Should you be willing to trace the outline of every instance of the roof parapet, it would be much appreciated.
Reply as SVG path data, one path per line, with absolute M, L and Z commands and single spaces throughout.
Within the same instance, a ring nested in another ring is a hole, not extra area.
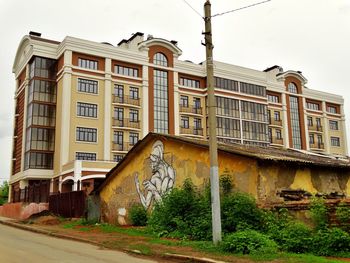
M 138 44 L 143 41 L 144 41 L 144 33 L 138 32 L 137 32 L 133 34 L 132 35 L 129 39 L 124 39 L 120 41 L 117 45 L 117 46 L 128 49 L 137 49 Z

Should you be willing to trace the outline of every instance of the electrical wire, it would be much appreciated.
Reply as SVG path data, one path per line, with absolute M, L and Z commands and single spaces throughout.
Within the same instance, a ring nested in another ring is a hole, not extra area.
M 204 18 L 200 12 L 199 12 L 195 9 L 185 0 L 183 0 L 192 10 L 202 18 Z
M 271 1 L 273 0 L 268 0 L 264 1 L 256 3 L 250 5 L 235 9 L 220 13 L 218 13 L 214 15 L 210 16 L 213 17 L 219 16 L 234 12 L 249 8 L 255 6 L 260 5 Z

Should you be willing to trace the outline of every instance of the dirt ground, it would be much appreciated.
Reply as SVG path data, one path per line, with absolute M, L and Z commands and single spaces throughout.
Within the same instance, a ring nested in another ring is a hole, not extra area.
M 74 220 L 66 220 L 62 221 L 62 219 L 51 215 L 43 214 L 45 215 L 36 216 L 20 223 L 33 228 L 47 231 L 47 232 L 75 238 L 83 239 L 94 243 L 102 249 L 110 249 L 133 253 L 130 251 L 138 251 L 142 253 L 138 254 L 133 254 L 140 257 L 153 259 L 161 263 L 170 262 L 203 262 L 201 261 L 197 261 L 181 259 L 177 260 L 170 258 L 165 255 L 166 253 L 179 254 L 192 257 L 203 258 L 208 258 L 215 259 L 219 261 L 241 263 L 248 263 L 255 262 L 246 257 L 240 257 L 215 253 L 209 253 L 187 246 L 178 246 L 178 240 L 173 239 L 148 237 L 128 233 L 116 232 L 103 232 L 98 225 L 86 225 L 88 226 L 74 224 Z M 120 230 L 128 230 L 137 229 L 137 227 L 121 227 Z M 349 262 L 350 262 L 350 259 L 338 258 L 329 258 Z M 282 263 L 287 261 L 276 259 L 271 262 L 278 263 Z M 299 262 L 298 260 L 294 261 L 286 260 L 289 262 Z
M 167 245 L 178 240 L 162 238 L 167 244 L 159 244 L 155 242 L 153 243 L 154 238 L 133 235 L 117 232 L 106 233 L 101 231 L 101 229 L 97 226 L 81 226 L 81 225 L 69 227 L 66 226 L 75 222 L 73 221 L 64 221 L 63 220 L 51 215 L 42 215 L 20 222 L 21 223 L 27 226 L 66 236 L 79 238 L 91 241 L 98 244 L 103 249 L 114 249 L 129 252 L 133 250 L 141 251 L 141 257 L 151 258 L 160 262 L 195 262 L 195 261 L 171 259 L 165 255 L 166 253 L 186 255 L 188 256 L 202 258 L 209 258 L 227 262 L 248 263 L 252 262 L 251 260 L 237 257 L 222 255 L 215 255 L 196 250 L 195 248 L 174 245 Z M 125 227 L 125 229 L 129 229 L 134 227 Z

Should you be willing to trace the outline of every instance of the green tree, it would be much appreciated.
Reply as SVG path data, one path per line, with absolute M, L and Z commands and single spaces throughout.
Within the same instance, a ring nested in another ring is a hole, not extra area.
M 0 205 L 1 205 L 7 202 L 8 198 L 9 189 L 9 185 L 7 181 L 4 181 L 2 185 L 0 187 Z

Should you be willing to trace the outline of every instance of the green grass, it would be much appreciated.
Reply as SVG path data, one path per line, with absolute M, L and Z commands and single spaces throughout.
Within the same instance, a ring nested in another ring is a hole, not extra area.
M 278 259 L 282 259 L 289 263 L 339 263 L 344 261 L 335 260 L 332 260 L 317 256 L 316 256 L 309 254 L 302 254 L 284 253 L 278 253 L 277 256 Z
M 65 223 L 64 222 L 62 218 L 62 221 L 60 220 L 62 223 L 63 221 L 63 228 L 69 229 L 73 229 L 77 226 L 85 226 L 90 227 L 95 225 L 95 221 L 89 221 L 84 219 L 80 219 L 75 221 L 69 221 Z
M 67 223 L 63 224 L 63 228 L 68 229 L 74 229 L 74 227 L 81 225 L 80 219 L 79 221 L 71 221 Z
M 131 236 L 139 236 L 150 237 L 154 237 L 154 235 L 145 228 L 133 228 L 135 227 L 130 228 L 120 227 L 112 225 L 106 224 L 102 224 L 98 226 L 102 232 L 109 233 L 117 232 L 118 233 L 127 234 Z
M 96 225 L 79 219 L 78 221 L 70 222 L 63 224 L 63 228 L 70 229 L 76 229 L 80 231 L 88 231 L 94 228 L 98 228 L 105 233 L 119 233 L 131 236 L 138 236 L 146 238 L 144 241 L 148 244 L 121 244 L 120 241 L 116 241 L 112 240 L 103 242 L 104 247 L 123 248 L 127 247 L 133 250 L 138 250 L 145 255 L 152 255 L 152 244 L 168 246 L 168 250 L 170 251 L 172 247 L 190 247 L 198 251 L 217 256 L 231 256 L 246 259 L 253 261 L 271 261 L 278 260 L 279 262 L 294 263 L 339 263 L 344 261 L 333 260 L 308 254 L 297 254 L 280 252 L 275 254 L 263 254 L 243 255 L 239 255 L 221 251 L 218 247 L 213 245 L 212 241 L 197 241 L 164 239 L 156 236 L 155 234 L 150 232 L 147 228 L 141 227 L 137 228 L 133 227 L 128 228 L 105 224 Z M 349 252 L 341 256 L 345 257 L 349 256 Z M 85 227 L 76 228 L 79 226 L 83 226 Z
M 168 246 L 179 246 L 181 243 L 181 241 L 175 241 L 163 239 L 157 238 L 152 238 L 154 239 L 150 239 L 148 242 L 152 244 L 158 244 Z
M 89 227 L 81 227 L 83 228 L 79 228 L 79 231 L 87 232 L 91 230 L 93 228 Z
M 149 246 L 142 244 L 137 244 L 129 246 L 129 249 L 136 250 L 140 251 L 143 255 L 150 255 L 152 254 L 152 250 Z

